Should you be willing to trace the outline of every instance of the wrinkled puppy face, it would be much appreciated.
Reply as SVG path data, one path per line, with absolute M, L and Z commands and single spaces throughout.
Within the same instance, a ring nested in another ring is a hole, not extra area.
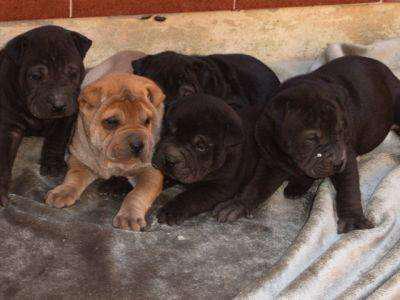
M 63 28 L 55 26 L 45 26 L 33 30 L 15 38 L 7 44 L 6 51 L 18 67 L 18 84 L 21 95 L 25 102 L 26 106 L 32 115 L 40 119 L 45 119 L 60 118 L 72 115 L 77 112 L 77 100 L 80 90 L 80 85 L 84 76 L 83 58 L 91 45 L 91 41 L 77 32 L 69 31 Z
M 322 178 L 331 176 L 335 173 L 343 171 L 346 164 L 347 153 L 346 152 L 346 120 L 343 111 L 336 100 L 336 95 L 332 95 L 331 92 L 323 91 L 304 86 L 296 87 L 296 90 L 281 94 L 273 99 L 271 114 L 275 116 L 279 128 L 279 143 L 283 151 L 287 153 L 293 160 L 298 167 L 308 176 L 314 178 Z M 277 119 L 277 115 L 281 116 Z
M 241 120 L 237 114 L 222 100 L 208 95 L 200 94 L 183 98 L 178 101 L 171 107 L 166 116 L 166 121 L 162 131 L 161 139 L 157 146 L 153 159 L 153 165 L 167 175 L 183 183 L 194 183 L 202 180 L 210 174 L 218 170 L 223 166 L 229 148 L 236 146 L 243 142 L 244 137 Z
M 201 80 L 198 76 L 200 70 L 204 69 L 203 63 L 199 60 L 195 58 L 176 53 L 171 51 L 168 51 L 153 55 L 150 55 L 135 61 L 132 64 L 134 74 L 150 78 L 156 82 L 163 90 L 167 97 L 166 102 L 168 103 L 179 98 L 203 92 L 202 87 Z
M 106 76 L 86 87 L 79 98 L 80 111 L 84 117 L 84 125 L 91 144 L 107 157 L 110 162 L 129 164 L 140 162 L 149 163 L 151 159 L 153 148 L 159 134 L 160 124 L 163 113 L 163 106 L 164 96 L 161 90 L 151 81 L 145 78 L 128 74 L 115 74 Z

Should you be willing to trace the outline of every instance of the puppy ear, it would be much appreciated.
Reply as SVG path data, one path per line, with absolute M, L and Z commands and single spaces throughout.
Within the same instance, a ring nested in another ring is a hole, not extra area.
M 146 59 L 151 56 L 149 55 L 142 58 L 135 60 L 131 62 L 133 71 L 133 74 L 141 76 L 143 76 L 145 69 Z
M 264 113 L 267 113 L 274 121 L 278 123 L 282 123 L 284 120 L 286 115 L 290 108 L 289 106 L 289 102 L 291 102 L 286 98 L 280 97 L 276 97 L 272 99 L 271 99 L 269 103 L 267 105 L 267 109 L 265 109 Z
M 87 52 L 91 46 L 92 45 L 92 41 L 83 35 L 77 32 L 73 31 L 69 31 L 70 34 L 76 46 L 76 47 L 80 54 L 83 60 L 83 58 L 85 58 Z
M 236 115 L 228 121 L 225 125 L 225 137 L 224 141 L 226 146 L 231 147 L 240 144 L 244 142 L 245 136 L 241 119 Z
M 146 86 L 147 94 L 146 96 L 149 101 L 156 107 L 157 107 L 165 100 L 165 96 L 161 89 L 155 84 L 150 84 Z
M 18 65 L 22 58 L 25 50 L 27 46 L 27 42 L 25 38 L 22 36 L 13 39 L 9 42 L 7 44 L 5 48 L 5 51 L 8 56 Z
M 102 90 L 100 87 L 92 86 L 87 86 L 81 93 L 78 98 L 79 109 L 84 112 L 85 112 L 94 108 L 98 107 L 101 102 L 102 94 Z

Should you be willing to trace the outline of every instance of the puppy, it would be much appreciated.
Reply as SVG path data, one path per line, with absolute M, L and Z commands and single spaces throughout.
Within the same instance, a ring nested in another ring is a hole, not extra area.
M 279 80 L 273 71 L 260 61 L 253 57 L 241 54 L 224 54 L 204 56 L 195 56 L 185 55 L 170 51 L 150 55 L 135 61 L 132 64 L 135 74 L 149 78 L 156 82 L 162 89 L 166 97 L 165 103 L 167 107 L 172 100 L 197 93 L 206 93 L 224 99 L 231 106 L 236 109 L 262 102 L 270 98 L 276 91 L 280 84 Z
M 83 59 L 91 45 L 91 40 L 78 33 L 55 26 L 44 26 L 29 31 L 14 38 L 0 51 L 0 204 L 5 203 L 8 192 L 14 160 L 23 136 L 38 136 L 45 137 L 41 157 L 41 175 L 58 176 L 66 167 L 64 160 L 65 150 L 76 115 L 77 107 L 76 101 L 85 72 L 84 71 Z
M 145 215 L 151 205 L 161 191 L 163 178 L 162 174 L 151 166 L 151 159 L 154 146 L 158 139 L 161 121 L 163 116 L 163 102 L 165 97 L 162 92 L 151 80 L 130 74 L 114 73 L 105 76 L 86 87 L 78 98 L 79 110 L 75 132 L 69 149 L 70 153 L 68 160 L 69 169 L 63 183 L 48 193 L 45 200 L 47 204 L 60 208 L 73 205 L 78 199 L 89 184 L 99 177 L 107 179 L 113 176 L 123 176 L 136 181 L 136 188 L 126 196 L 118 213 L 112 222 L 114 226 L 124 229 L 139 230 L 146 226 Z
M 166 175 L 184 184 L 186 190 L 161 209 L 158 215 L 158 221 L 169 225 L 180 224 L 186 219 L 201 213 L 212 210 L 217 204 L 233 197 L 246 182 L 250 180 L 255 169 L 260 155 L 257 150 L 254 137 L 254 129 L 256 116 L 261 112 L 256 110 L 256 106 L 243 109 L 239 114 L 221 99 L 205 94 L 196 94 L 180 99 L 172 104 L 166 115 L 160 141 L 157 145 L 152 164 Z
M 132 66 L 132 61 L 136 60 L 147 55 L 139 51 L 135 51 L 127 50 L 116 53 L 99 64 L 87 70 L 87 72 L 81 86 L 82 89 L 88 85 L 94 82 L 104 76 L 110 73 L 127 73 L 132 74 L 133 71 Z M 112 177 L 99 185 L 99 191 L 103 193 L 111 194 L 116 195 L 123 195 L 131 191 L 132 187 L 128 180 L 124 177 Z
M 233 219 L 250 212 L 264 199 L 272 194 L 285 180 L 290 180 L 284 192 L 287 197 L 292 198 L 299 197 L 305 193 L 316 179 L 330 177 L 337 191 L 337 200 L 338 228 L 339 232 L 347 232 L 354 229 L 365 229 L 373 227 L 371 223 L 364 215 L 361 201 L 357 163 L 356 157 L 372 150 L 382 142 L 394 123 L 400 124 L 400 104 L 399 100 L 400 82 L 384 64 L 370 58 L 351 56 L 335 59 L 312 73 L 291 79 L 284 83 L 265 109 L 257 123 L 255 136 L 263 156 L 252 181 L 236 199 L 217 208 L 220 220 Z

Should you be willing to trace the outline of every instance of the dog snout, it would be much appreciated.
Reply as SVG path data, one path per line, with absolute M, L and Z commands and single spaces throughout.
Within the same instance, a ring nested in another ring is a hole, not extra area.
M 144 149 L 144 143 L 141 138 L 136 135 L 130 135 L 128 138 L 128 144 L 131 151 L 136 157 L 141 155 Z
M 152 160 L 152 164 L 154 168 L 162 170 L 169 170 L 173 169 L 176 164 L 179 163 L 179 158 L 177 157 L 175 157 L 169 154 L 159 155 L 161 154 L 157 153 L 153 156 Z
M 152 160 L 152 163 L 155 168 L 166 171 L 167 172 L 172 171 L 178 164 L 182 162 L 183 158 L 181 153 L 180 152 L 176 147 L 172 146 L 166 146 L 159 148 L 155 153 Z
M 167 169 L 171 169 L 175 167 L 174 166 L 179 162 L 179 159 L 178 158 L 171 155 L 166 155 L 165 158 L 165 166 Z
M 52 112 L 57 113 L 64 113 L 67 109 L 68 105 L 67 103 L 69 100 L 67 96 L 60 94 L 53 94 L 55 95 L 51 95 L 48 99 L 49 104 L 50 102 Z

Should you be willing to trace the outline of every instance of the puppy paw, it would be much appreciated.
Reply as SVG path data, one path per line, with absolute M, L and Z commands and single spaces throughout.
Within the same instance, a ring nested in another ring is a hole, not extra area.
M 299 184 L 294 183 L 290 181 L 284 190 L 284 196 L 289 199 L 297 199 L 303 196 L 309 190 L 310 186 L 306 186 Z
M 182 224 L 184 220 L 188 219 L 190 216 L 188 210 L 179 202 L 181 201 L 173 201 L 168 203 L 163 207 L 162 207 L 158 213 L 157 218 L 158 218 L 158 222 L 162 224 L 165 223 L 171 226 L 176 225 L 180 225 Z
M 218 222 L 222 223 L 231 222 L 235 221 L 243 217 L 252 218 L 253 216 L 253 210 L 250 209 L 239 202 L 233 201 L 227 201 L 219 204 L 214 208 L 214 216 L 216 216 Z
M 139 231 L 143 229 L 147 226 L 147 224 L 145 220 L 145 214 L 134 209 L 125 208 L 121 207 L 121 208 L 116 216 L 114 217 L 113 222 L 113 226 L 121 229 L 126 230 Z
M 54 207 L 61 208 L 71 206 L 77 201 L 78 197 L 76 189 L 74 187 L 63 185 L 61 185 L 48 192 L 45 198 L 45 203 L 49 205 Z
M 67 164 L 63 161 L 59 161 L 57 162 L 51 162 L 45 163 L 43 162 L 40 167 L 40 175 L 44 176 L 55 177 L 63 176 L 66 174 L 67 168 Z
M 353 230 L 357 230 L 370 229 L 374 227 L 373 223 L 363 216 L 348 216 L 350 217 L 345 217 L 339 218 L 338 223 L 338 233 L 345 233 L 349 232 Z

